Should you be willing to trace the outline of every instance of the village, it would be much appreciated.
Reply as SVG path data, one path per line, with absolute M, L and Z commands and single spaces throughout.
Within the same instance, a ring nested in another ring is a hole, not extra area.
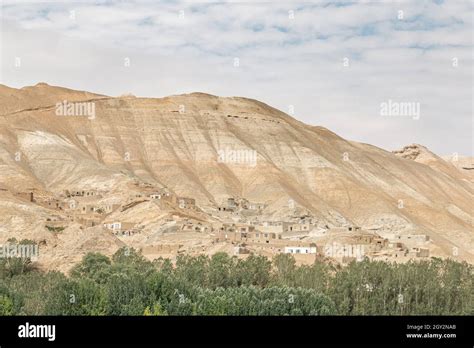
M 299 264 L 310 264 L 319 259 L 330 259 L 343 264 L 363 260 L 364 258 L 403 262 L 415 258 L 428 258 L 430 254 L 430 238 L 424 234 L 383 234 L 376 231 L 349 224 L 334 227 L 324 226 L 308 211 L 296 210 L 285 218 L 277 221 L 265 218 L 264 212 L 268 204 L 260 202 L 252 202 L 244 198 L 230 197 L 211 207 L 199 207 L 194 198 L 179 196 L 165 188 L 158 188 L 151 184 L 135 183 L 127 197 L 119 199 L 115 196 L 109 199 L 110 193 L 104 190 L 91 190 L 75 189 L 65 190 L 57 195 L 33 189 L 23 192 L 14 192 L 16 197 L 47 209 L 51 213 L 44 221 L 45 228 L 53 233 L 59 233 L 72 224 L 78 224 L 80 229 L 98 227 L 124 241 L 132 241 L 131 237 L 143 234 L 147 231 L 146 226 L 135 222 L 113 218 L 130 209 L 146 202 L 151 202 L 164 211 L 170 212 L 163 221 L 163 226 L 168 226 L 167 232 L 175 236 L 174 242 L 162 242 L 158 239 L 141 247 L 143 253 L 155 257 L 166 255 L 171 257 L 184 252 L 195 253 L 204 252 L 211 247 L 215 250 L 224 250 L 238 257 L 244 258 L 251 254 L 263 255 L 270 258 L 280 253 L 292 254 Z M 198 243 L 196 248 L 180 242 L 180 238 L 196 234 L 209 241 L 208 245 Z

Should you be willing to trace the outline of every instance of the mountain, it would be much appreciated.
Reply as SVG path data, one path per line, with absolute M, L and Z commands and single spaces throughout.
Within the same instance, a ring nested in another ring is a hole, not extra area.
M 397 151 L 393 151 L 393 153 L 402 158 L 409 159 L 429 166 L 451 177 L 457 178 L 461 180 L 468 180 L 472 181 L 474 172 L 469 172 L 469 170 L 474 169 L 474 160 L 468 157 L 458 156 L 456 153 L 451 156 L 438 156 L 422 145 L 417 144 L 413 144 L 404 147 L 403 149 Z
M 111 213 L 105 220 L 126 220 L 143 227 L 143 233 L 128 239 L 144 246 L 161 238 L 155 231 L 162 230 L 172 215 L 185 214 L 187 219 L 212 223 L 222 221 L 214 212 L 227 198 L 232 197 L 265 204 L 259 219 L 279 221 L 296 212 L 312 216 L 318 228 L 357 226 L 385 235 L 424 234 L 430 238 L 433 255 L 450 256 L 454 247 L 459 251 L 459 257 L 470 262 L 474 261 L 473 203 L 474 185 L 471 172 L 432 153 L 422 145 L 412 145 L 393 153 L 370 145 L 347 140 L 322 127 L 309 126 L 272 107 L 255 100 L 238 97 L 221 97 L 200 93 L 194 93 L 161 98 L 113 97 L 41 84 L 35 86 L 16 89 L 0 85 L 0 242 L 12 237 L 49 240 L 48 247 L 44 249 L 52 263 L 60 249 L 68 246 L 66 236 L 94 234 L 94 242 L 77 242 L 70 262 L 86 250 L 110 250 L 125 243 L 97 226 L 88 228 L 72 222 L 62 234 L 52 234 L 45 230 L 44 221 L 54 213 L 50 209 L 21 198 L 21 193 L 35 192 L 36 197 L 58 197 L 66 190 L 95 190 L 107 193 L 100 203 L 122 204 L 122 208 Z M 158 205 L 151 201 L 135 202 L 123 212 L 124 206 L 141 192 L 140 186 L 169 191 L 178 196 L 193 197 L 199 209 L 194 212 L 185 212 L 176 207 Z M 189 248 L 199 248 L 210 236 L 193 238 Z M 186 235 L 173 238 L 186 240 Z M 172 236 L 162 234 L 164 240 Z

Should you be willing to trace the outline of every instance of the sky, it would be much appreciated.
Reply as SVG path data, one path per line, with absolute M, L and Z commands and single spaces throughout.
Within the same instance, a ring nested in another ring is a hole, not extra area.
M 474 2 L 469 0 L 431 1 L 255 1 L 212 2 L 208 1 L 85 1 L 81 2 L 1 0 L 0 84 L 19 88 L 40 82 L 115 96 L 131 93 L 143 97 L 156 97 L 195 92 L 203 92 L 221 96 L 240 96 L 257 99 L 279 109 L 308 124 L 326 127 L 344 138 L 372 144 L 391 151 L 413 143 L 423 144 L 439 155 L 474 155 L 473 100 L 473 26 Z

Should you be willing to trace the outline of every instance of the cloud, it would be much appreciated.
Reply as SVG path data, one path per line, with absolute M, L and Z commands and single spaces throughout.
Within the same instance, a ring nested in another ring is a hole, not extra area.
M 95 3 L 84 1 L 70 4 L 62 2 L 22 2 L 4 1 L 2 16 L 2 50 L 1 83 L 17 87 L 34 84 L 39 81 L 112 95 L 119 95 L 126 92 L 153 97 L 197 91 L 221 95 L 239 95 L 261 100 L 284 111 L 293 105 L 296 118 L 313 125 L 322 125 L 349 139 L 371 143 L 387 149 L 394 149 L 413 142 L 424 144 L 440 154 L 459 153 L 469 155 L 473 154 L 472 101 L 472 24 L 473 5 L 470 1 L 431 2 L 389 2 L 381 1 L 292 3 L 246 2 L 199 3 L 162 1 L 110 2 Z M 403 102 L 420 102 L 422 115 L 418 121 L 408 118 L 385 118 L 380 115 L 380 104 L 390 99 Z M 22 67 L 14 66 L 15 57 L 21 57 Z M 123 66 L 126 58 L 130 59 L 130 67 Z M 239 58 L 239 67 L 234 66 L 234 58 Z

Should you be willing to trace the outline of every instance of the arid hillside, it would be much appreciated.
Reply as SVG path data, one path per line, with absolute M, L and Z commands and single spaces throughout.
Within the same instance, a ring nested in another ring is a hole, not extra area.
M 214 225 L 230 222 L 259 224 L 264 222 L 281 221 L 296 215 L 311 217 L 311 229 L 322 230 L 356 226 L 391 240 L 404 235 L 427 235 L 432 255 L 451 256 L 474 262 L 474 238 L 473 219 L 474 185 L 471 171 L 466 166 L 438 156 L 421 146 L 412 145 L 394 153 L 366 144 L 346 140 L 324 128 L 306 125 L 284 113 L 258 101 L 239 97 L 220 97 L 199 93 L 172 96 L 164 98 L 110 97 L 41 84 L 16 90 L 0 84 L 0 243 L 12 238 L 43 241 L 44 265 L 65 270 L 88 250 L 112 251 L 124 244 L 145 248 L 160 245 L 169 245 L 169 253 L 179 250 L 210 253 L 226 249 L 226 245 L 212 244 Z M 260 204 L 258 214 L 219 216 L 219 209 L 230 197 Z M 140 231 L 127 239 L 112 233 L 101 225 L 114 221 L 126 221 Z M 189 233 L 165 233 L 176 223 L 177 215 L 189 223 L 209 224 L 209 229 L 200 235 L 195 228 Z M 195 199 L 194 210 L 187 209 L 179 199 L 166 204 L 150 198 L 154 191 L 165 191 L 177 196 Z M 66 201 L 73 199 L 65 191 L 95 191 L 99 200 L 80 197 L 72 206 Z M 65 229 L 56 231 L 44 221 L 53 221 Z M 84 207 L 85 216 L 78 218 L 76 203 Z M 87 202 L 101 204 L 111 209 L 88 207 Z M 88 210 L 95 212 L 97 216 L 86 216 Z

